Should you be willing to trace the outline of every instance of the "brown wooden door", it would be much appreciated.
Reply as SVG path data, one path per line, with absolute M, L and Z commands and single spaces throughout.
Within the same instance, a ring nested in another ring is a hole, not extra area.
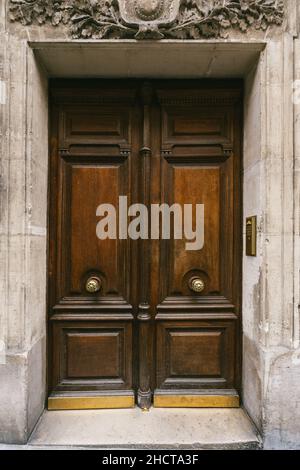
M 241 85 L 235 82 L 169 81 L 67 81 L 53 81 L 52 88 L 49 250 L 49 409 L 82 408 L 129 407 L 137 403 L 143 408 L 153 406 L 237 406 L 240 378 L 241 196 Z M 154 239 L 133 240 L 124 234 L 114 239 L 100 240 L 95 233 L 99 218 L 96 213 L 99 204 L 110 204 L 116 207 L 119 222 L 119 196 L 127 196 L 127 204 L 144 203 L 149 209 L 149 234 L 151 230 L 150 204 L 204 205 L 204 247 L 200 250 L 190 251 L 186 249 L 187 238 L 166 240 Z M 100 290 L 89 293 L 91 287 Z M 193 291 L 197 286 L 202 292 Z

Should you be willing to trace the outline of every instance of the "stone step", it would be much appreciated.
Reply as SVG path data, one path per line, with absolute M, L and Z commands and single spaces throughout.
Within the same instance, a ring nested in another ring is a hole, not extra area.
M 152 409 L 148 412 L 143 412 L 138 408 L 125 410 L 57 411 L 45 411 L 41 418 L 26 447 L 31 449 L 50 448 L 70 448 L 123 449 L 206 449 L 260 449 L 261 441 L 257 432 L 247 414 L 241 409 Z

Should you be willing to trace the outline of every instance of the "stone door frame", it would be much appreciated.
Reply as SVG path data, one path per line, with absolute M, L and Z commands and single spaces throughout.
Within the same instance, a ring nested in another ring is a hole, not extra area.
M 258 257 L 243 257 L 243 405 L 259 429 L 271 443 L 279 437 L 282 403 L 286 398 L 287 380 L 294 381 L 287 374 L 285 366 L 299 361 L 299 204 L 300 184 L 295 175 L 297 170 L 299 176 L 300 132 L 294 119 L 299 110 L 292 101 L 292 83 L 300 74 L 300 69 L 294 69 L 295 58 L 300 58 L 299 41 L 292 30 L 265 41 L 238 41 L 241 60 L 250 43 L 259 45 L 255 60 L 247 71 L 241 71 L 245 81 L 244 114 L 244 216 L 258 215 Z M 66 61 L 71 54 L 78 63 L 83 60 L 84 48 L 104 47 L 109 41 L 91 43 L 78 41 L 62 41 L 33 42 L 10 37 L 7 44 L 3 75 L 7 91 L 2 119 L 4 128 L 2 173 L 1 289 L 4 304 L 1 334 L 7 347 L 7 359 L 4 371 L 4 386 L 0 392 L 1 416 L 7 428 L 0 432 L 0 441 L 13 442 L 25 442 L 45 407 L 46 393 L 46 306 L 48 175 L 48 85 L 49 71 L 46 67 L 49 47 L 57 50 L 57 71 L 64 56 Z M 238 45 L 235 41 L 211 41 L 214 51 L 221 45 L 223 52 L 215 56 L 225 77 L 231 66 L 225 53 Z M 209 46 L 207 41 L 193 41 L 195 53 L 199 54 Z M 112 41 L 109 46 L 117 48 L 123 43 L 135 45 L 137 41 Z M 124 77 L 128 71 L 115 67 L 116 76 Z M 160 41 L 159 46 L 167 51 L 168 41 Z M 80 75 L 80 71 L 70 67 L 70 75 Z M 149 43 L 143 42 L 137 46 L 147 48 Z

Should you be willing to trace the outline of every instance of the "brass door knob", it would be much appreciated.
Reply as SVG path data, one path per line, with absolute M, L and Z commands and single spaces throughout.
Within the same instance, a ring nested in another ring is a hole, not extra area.
M 205 288 L 205 284 L 203 280 L 201 278 L 197 277 L 194 277 L 190 279 L 189 284 L 190 289 L 194 292 L 199 293 L 203 292 L 203 291 Z
M 91 277 L 87 280 L 86 285 L 86 291 L 89 293 L 96 293 L 100 291 L 101 290 L 102 282 L 100 278 L 96 277 Z

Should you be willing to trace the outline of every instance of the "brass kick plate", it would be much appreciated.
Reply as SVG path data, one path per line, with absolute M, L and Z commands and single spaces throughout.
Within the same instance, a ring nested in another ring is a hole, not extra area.
M 48 410 L 72 410 L 95 409 L 110 409 L 133 408 L 135 405 L 134 395 L 130 395 L 126 396 L 94 396 L 66 397 L 48 397 Z
M 238 395 L 161 395 L 159 394 L 154 396 L 154 407 L 161 408 L 237 408 L 240 406 L 239 397 Z
M 246 255 L 249 256 L 256 256 L 257 254 L 257 218 L 256 216 L 246 217 Z

